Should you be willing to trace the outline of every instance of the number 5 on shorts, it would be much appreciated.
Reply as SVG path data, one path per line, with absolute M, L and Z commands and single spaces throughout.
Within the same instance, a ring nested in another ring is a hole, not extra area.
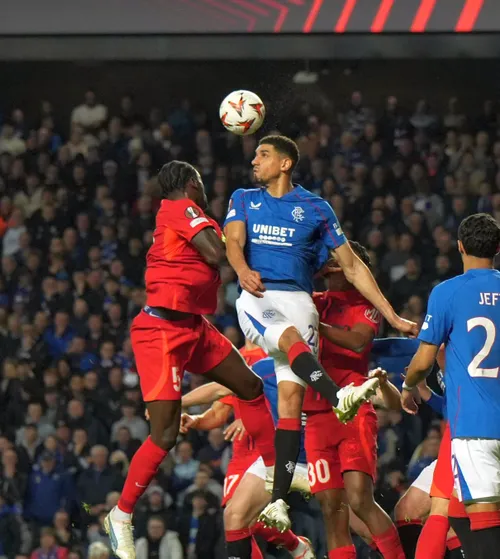
M 181 376 L 179 372 L 179 368 L 177 367 L 172 367 L 172 383 L 173 389 L 177 392 L 181 392 Z

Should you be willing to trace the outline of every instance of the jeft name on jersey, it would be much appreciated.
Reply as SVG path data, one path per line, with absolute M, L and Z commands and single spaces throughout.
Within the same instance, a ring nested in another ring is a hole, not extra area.
M 258 235 L 251 238 L 251 242 L 255 244 L 264 244 L 282 246 L 292 246 L 291 240 L 295 232 L 295 228 L 282 227 L 271 225 L 266 225 L 254 223 L 252 229 L 253 234 Z
M 496 306 L 497 302 L 500 302 L 500 293 L 495 292 L 491 293 L 486 292 L 482 292 L 478 294 L 480 295 L 479 305 L 494 306 Z

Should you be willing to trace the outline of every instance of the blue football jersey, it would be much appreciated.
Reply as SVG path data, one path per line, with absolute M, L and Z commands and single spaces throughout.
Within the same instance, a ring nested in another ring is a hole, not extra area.
M 500 439 L 500 332 L 496 332 L 500 327 L 500 272 L 489 269 L 475 269 L 440 284 L 434 288 L 430 295 L 426 317 L 419 336 L 419 340 L 438 346 L 445 342 L 446 378 L 446 397 L 447 413 L 453 438 L 481 438 Z
M 231 198 L 224 226 L 235 221 L 245 221 L 247 238 L 245 249 L 245 256 L 250 269 L 260 272 L 264 285 L 271 290 L 304 291 L 312 294 L 314 273 L 325 263 L 328 257 L 328 249 L 335 249 L 347 242 L 334 211 L 326 201 L 300 186 L 295 186 L 293 190 L 280 198 L 272 197 L 264 187 L 246 190 L 240 189 L 234 192 Z
M 255 363 L 252 367 L 253 371 L 263 380 L 264 389 L 264 393 L 270 405 L 272 415 L 276 425 L 278 421 L 278 397 L 277 384 L 274 366 L 274 360 L 271 358 L 265 358 Z M 299 455 L 297 461 L 298 463 L 307 464 L 304 442 L 305 414 L 302 414 L 302 426 L 300 448 Z

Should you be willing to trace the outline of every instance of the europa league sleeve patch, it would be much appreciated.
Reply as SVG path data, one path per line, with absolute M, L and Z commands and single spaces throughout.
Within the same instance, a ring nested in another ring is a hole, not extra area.
M 200 211 L 196 208 L 192 206 L 189 206 L 185 211 L 185 216 L 190 219 L 194 219 L 200 216 Z

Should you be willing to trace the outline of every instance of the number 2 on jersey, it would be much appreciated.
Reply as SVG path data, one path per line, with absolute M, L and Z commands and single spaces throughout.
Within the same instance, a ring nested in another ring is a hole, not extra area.
M 486 339 L 483 346 L 470 363 L 467 369 L 469 374 L 472 377 L 489 378 L 497 378 L 499 374 L 499 367 L 493 368 L 484 368 L 480 367 L 481 363 L 489 356 L 496 338 L 496 328 L 494 322 L 485 317 L 478 317 L 467 320 L 467 331 L 469 332 L 473 329 L 479 326 L 485 329 L 486 333 Z

